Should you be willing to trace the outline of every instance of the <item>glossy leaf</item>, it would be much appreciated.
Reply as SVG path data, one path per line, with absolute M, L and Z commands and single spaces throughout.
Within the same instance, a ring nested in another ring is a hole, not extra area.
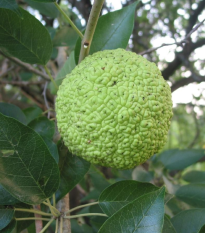
M 205 225 L 203 226 L 202 226 L 199 232 L 200 233 L 205 233 Z
M 39 117 L 35 119 L 27 125 L 34 130 L 40 135 L 49 139 L 52 139 L 55 132 L 55 126 L 54 121 L 50 121 L 47 117 L 44 116 L 40 117 Z
M 36 118 L 40 116 L 42 113 L 42 111 L 39 107 L 35 106 L 33 107 L 29 107 L 22 110 L 24 113 L 27 119 L 27 122 L 28 124 Z
M 149 183 L 142 183 L 137 181 L 129 180 L 125 180 L 123 181 L 119 181 L 105 189 L 101 194 L 99 198 L 99 204 L 103 211 L 103 212 L 109 216 L 113 215 L 113 214 L 126 205 L 132 201 L 148 193 L 158 190 L 159 189 L 155 186 Z
M 183 176 L 182 178 L 186 181 L 192 183 L 204 183 L 205 185 L 205 172 L 201 171 L 191 171 L 189 172 L 184 175 Z
M 14 210 L 12 209 L 0 209 L 0 230 L 1 230 L 7 226 L 11 221 L 14 215 Z
M 59 16 L 59 12 L 54 3 L 52 3 L 56 1 L 55 0 L 49 1 L 51 0 L 42 0 L 44 1 L 38 0 L 40 1 L 36 0 L 35 1 L 33 0 L 23 0 L 26 2 L 33 8 L 37 10 L 42 14 L 47 16 L 51 18 L 57 18 Z M 51 2 L 50 3 L 50 4 L 47 3 Z
M 68 58 L 61 69 L 60 70 L 57 75 L 55 80 L 57 85 L 60 86 L 60 85 L 65 77 L 66 77 L 66 75 L 70 73 L 75 67 L 76 66 L 74 56 L 74 52 L 71 52 L 70 56 Z M 51 82 L 49 86 L 52 94 L 56 94 L 57 92 L 56 88 L 53 86 L 53 82 L 52 84 Z
M 90 166 L 90 163 L 81 158 L 71 154 L 67 149 L 66 147 L 61 144 L 59 146 L 59 160 L 60 180 L 60 184 L 59 188 L 56 193 L 56 199 L 59 200 L 63 197 L 76 186 L 88 171 Z
M 205 184 L 188 184 L 190 185 L 185 185 L 181 187 L 177 190 L 175 194 L 177 198 L 178 198 L 183 201 L 195 207 L 204 208 L 205 208 Z
M 5 228 L 1 230 L 1 233 L 11 233 L 15 227 L 16 225 L 16 221 L 14 218 Z
M 191 210 L 186 210 L 181 212 L 173 217 L 171 220 L 172 223 L 177 233 L 198 233 L 201 228 L 205 223 L 205 209 L 189 209 Z
M 40 64 L 45 65 L 50 58 L 52 51 L 52 44 L 50 36 L 47 30 L 36 18 L 26 11 L 20 8 L 21 13 L 23 18 L 18 17 L 15 13 L 9 10 L 5 9 L 0 9 L 0 48 L 6 49 L 7 52 L 12 56 L 16 57 L 25 62 L 33 64 Z
M 27 124 L 27 120 L 25 115 L 20 108 L 15 105 L 7 103 L 0 103 L 0 113 L 1 113 L 7 116 L 14 118 L 20 122 L 26 125 Z
M 162 233 L 176 233 L 176 231 L 174 227 L 171 222 L 170 218 L 168 218 L 165 214 L 163 228 Z
M 23 202 L 31 204 L 39 204 L 49 197 L 57 190 L 59 183 L 59 171 L 56 163 L 42 139 L 36 132 L 12 118 L 0 114 L 0 151 L 1 149 L 0 158 L 0 182 L 6 190 L 10 192 L 14 197 Z
M 153 192 L 144 195 L 131 202 L 125 206 L 109 218 L 103 225 L 100 229 L 98 233 L 111 233 L 115 232 L 120 233 L 136 233 L 161 232 L 163 224 L 164 216 L 164 199 L 165 187 Z
M 133 30 L 135 14 L 135 8 L 139 1 L 137 1 L 122 9 L 117 11 L 111 12 L 107 14 L 100 17 L 97 24 L 90 50 L 90 54 L 94 54 L 93 53 L 98 51 L 114 49 L 121 48 L 126 48 L 130 37 Z M 80 51 L 81 44 L 80 43 L 80 39 L 79 39 L 76 45 L 75 50 L 75 58 L 77 64 L 78 62 Z
M 173 149 L 172 150 L 168 150 L 163 152 L 159 155 L 158 160 L 162 162 L 167 169 L 172 170 L 181 170 L 195 163 L 204 156 L 205 156 L 204 150 L 198 149 L 189 149 L 185 150 Z
M 53 46 L 67 46 L 71 49 L 74 48 L 76 42 L 78 38 L 78 34 L 75 31 L 75 30 L 70 27 L 66 26 L 65 26 L 61 28 L 57 31 L 53 40 Z
M 42 138 L 47 146 L 50 152 L 50 153 L 55 160 L 58 165 L 59 160 L 59 157 L 57 145 L 50 139 L 45 137 L 42 137 Z
M 2 185 L 0 185 L 0 205 L 13 205 L 19 202 L 16 198 L 13 197 L 10 193 L 6 191 Z
M 18 7 L 16 0 L 1 0 L 0 3 L 0 8 L 5 8 L 11 10 L 17 14 L 17 15 L 21 16 L 21 13 Z

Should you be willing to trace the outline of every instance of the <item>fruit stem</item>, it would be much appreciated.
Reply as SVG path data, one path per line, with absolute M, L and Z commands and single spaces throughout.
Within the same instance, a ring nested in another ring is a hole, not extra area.
M 68 16 L 61 8 L 56 1 L 55 3 L 54 3 L 56 7 L 65 18 L 71 26 L 76 32 L 80 37 L 82 40 L 83 36 L 83 35 L 80 31 Z
M 75 211 L 75 210 L 89 206 L 98 204 L 100 202 L 93 202 L 91 203 L 90 203 L 78 206 L 69 210 L 65 212 L 65 214 Z
M 101 10 L 104 2 L 104 0 L 95 0 L 92 7 L 88 22 L 83 39 L 82 38 L 81 49 L 79 59 L 79 63 L 87 56 L 88 56 L 93 37 L 96 27 Z

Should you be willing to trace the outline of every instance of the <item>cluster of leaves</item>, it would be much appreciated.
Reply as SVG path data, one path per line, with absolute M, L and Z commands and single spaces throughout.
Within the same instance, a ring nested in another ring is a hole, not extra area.
M 34 220 L 26 221 L 18 221 L 19 219 L 33 216 L 33 214 L 25 212 L 18 212 L 19 208 L 31 210 L 33 205 L 41 204 L 41 208 L 47 212 L 49 211 L 43 202 L 55 195 L 55 200 L 59 201 L 77 185 L 83 190 L 80 202 L 85 203 L 98 199 L 99 205 L 87 207 L 76 213 L 105 213 L 107 217 L 95 216 L 85 220 L 86 224 L 72 220 L 72 233 L 83 232 L 87 233 L 104 232 L 149 232 L 178 233 L 204 232 L 205 220 L 203 216 L 205 212 L 204 195 L 205 191 L 204 172 L 200 170 L 191 171 L 185 170 L 204 157 L 204 150 L 198 149 L 180 150 L 176 149 L 168 150 L 155 157 L 145 164 L 149 168 L 138 167 L 133 170 L 122 171 L 110 170 L 106 179 L 98 167 L 90 166 L 88 162 L 69 153 L 61 141 L 56 136 L 56 128 L 53 120 L 46 117 L 42 109 L 32 106 L 22 110 L 14 105 L 0 102 L 0 231 L 4 233 L 12 232 L 14 228 L 19 232 L 26 228 L 31 232 L 35 232 Z M 61 83 L 63 78 L 73 69 L 78 62 L 80 47 L 80 39 L 75 31 L 68 26 L 55 7 L 55 1 L 51 0 L 26 1 L 32 8 L 37 9 L 44 15 L 54 18 L 58 17 L 61 25 L 60 29 L 46 27 L 27 11 L 19 7 L 14 0 L 2 0 L 0 4 L 0 47 L 7 56 L 13 56 L 27 63 L 44 65 L 56 55 L 56 46 L 69 46 L 69 57 L 56 76 L 57 86 Z M 120 48 L 126 48 L 133 30 L 136 2 L 120 10 L 100 16 L 94 36 L 90 54 L 100 50 Z M 84 30 L 77 16 L 66 8 L 65 12 L 71 17 L 80 30 Z M 56 94 L 56 87 L 51 83 L 50 88 L 51 94 Z

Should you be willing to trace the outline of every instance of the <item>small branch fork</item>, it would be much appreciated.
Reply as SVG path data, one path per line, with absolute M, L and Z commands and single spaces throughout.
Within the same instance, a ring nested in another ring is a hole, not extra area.
M 36 209 L 27 209 L 17 208 L 13 209 L 16 211 L 23 212 L 33 213 L 36 215 L 40 215 L 44 217 L 36 217 L 20 218 L 16 218 L 16 221 L 20 221 L 33 220 L 47 221 L 48 222 L 42 229 L 39 233 L 42 233 L 46 231 L 46 230 L 53 222 L 54 221 L 56 222 L 56 226 L 55 233 L 57 233 L 59 227 L 59 232 L 62 233 L 63 231 L 63 222 L 67 220 L 68 219 L 77 218 L 87 216 L 100 216 L 107 217 L 107 215 L 106 214 L 98 213 L 91 213 L 81 214 L 69 216 L 66 214 L 69 214 L 74 211 L 81 208 L 94 205 L 99 204 L 99 202 L 96 202 L 90 203 L 73 208 L 62 213 L 57 210 L 54 203 L 54 205 L 52 205 L 49 199 L 48 199 L 41 204 L 43 204 L 49 207 L 51 213 L 49 213 Z
M 171 43 L 164 43 L 157 47 L 146 50 L 138 54 L 142 55 L 149 54 L 159 49 L 160 48 L 167 46 L 175 45 L 179 46 L 184 47 L 185 44 L 188 43 L 188 40 L 193 33 L 205 22 L 205 19 L 203 20 L 194 27 L 187 35 L 184 39 L 179 42 Z

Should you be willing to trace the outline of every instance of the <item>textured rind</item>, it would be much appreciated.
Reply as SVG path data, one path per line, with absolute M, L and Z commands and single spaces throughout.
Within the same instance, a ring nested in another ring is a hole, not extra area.
M 101 51 L 87 57 L 64 79 L 57 94 L 56 104 L 57 120 L 58 127 L 65 144 L 71 152 L 94 164 L 121 169 L 129 169 L 144 162 L 161 149 L 165 144 L 172 114 L 172 105 L 170 88 L 161 75 L 161 73 L 155 64 L 148 61 L 140 55 L 120 49 Z

